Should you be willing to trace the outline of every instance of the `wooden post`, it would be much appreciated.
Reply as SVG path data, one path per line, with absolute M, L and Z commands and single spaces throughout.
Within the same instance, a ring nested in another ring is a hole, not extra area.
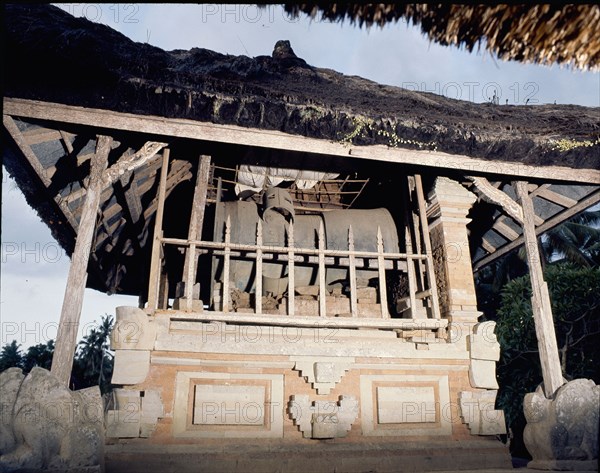
M 257 224 L 256 243 L 257 247 L 256 252 L 256 260 L 255 293 L 255 311 L 257 314 L 262 313 L 262 290 L 263 256 L 263 252 L 262 247 L 263 243 L 262 232 L 262 224 L 260 218 Z
M 295 306 L 294 302 L 295 294 L 295 265 L 294 244 L 295 246 L 294 237 L 294 227 L 293 222 L 289 222 L 288 239 L 288 315 L 292 316 L 295 315 Z
M 383 239 L 380 226 L 378 226 L 377 231 L 377 241 L 378 263 L 379 287 L 381 310 L 382 318 L 389 318 L 388 308 L 387 307 L 387 292 L 385 272 L 385 267 L 384 250 Z
M 563 379 L 551 308 L 551 303 L 546 284 L 544 280 L 534 222 L 535 215 L 532 200 L 528 192 L 526 181 L 516 181 L 514 186 L 523 211 L 523 233 L 532 289 L 532 296 L 531 301 L 542 371 L 545 396 L 550 398 L 563 383 Z
M 230 261 L 231 249 L 230 245 L 231 239 L 231 221 L 229 213 L 226 220 L 225 231 L 224 262 L 223 277 L 222 312 L 229 312 L 230 292 Z
M 432 310 L 433 318 L 439 319 L 441 317 L 440 312 L 439 303 L 436 280 L 434 272 L 434 268 L 432 248 L 430 237 L 429 226 L 427 219 L 425 201 L 422 184 L 421 176 L 416 173 L 415 180 L 419 212 L 421 222 L 422 236 L 427 259 L 427 278 L 431 294 Z
M 352 226 L 350 224 L 348 235 L 349 259 L 349 268 L 350 290 L 350 303 L 351 313 L 352 317 L 357 317 L 358 313 L 356 279 L 355 257 L 354 252 L 355 248 L 354 241 Z
M 325 259 L 325 238 L 323 221 L 321 220 L 319 225 L 318 244 L 318 261 L 319 267 L 318 271 L 319 279 L 319 312 L 321 317 L 326 317 L 326 302 L 327 292 L 326 288 Z
M 159 288 L 159 281 L 161 270 L 160 266 L 162 258 L 162 245 L 161 241 L 162 237 L 162 228 L 166 190 L 169 162 L 169 148 L 163 151 L 161 172 L 158 193 L 158 199 L 157 208 L 155 216 L 154 234 L 151 257 L 148 296 L 148 309 L 153 311 L 157 309 Z
M 91 161 L 90 176 L 77 235 L 75 247 L 71 260 L 56 340 L 56 344 L 51 367 L 51 372 L 68 388 L 72 368 L 73 358 L 77 344 L 77 337 L 84 293 L 87 279 L 87 270 L 100 202 L 101 193 L 104 186 L 102 173 L 106 170 L 108 163 L 108 156 L 111 150 L 112 138 L 105 136 L 99 136 L 97 141 L 96 152 Z
M 211 160 L 210 156 L 201 155 L 200 160 L 196 184 L 194 194 L 188 235 L 188 239 L 193 241 L 197 240 L 201 240 L 204 215 L 205 211 Z M 184 273 L 182 277 L 184 284 L 186 304 L 186 310 L 191 312 L 193 305 L 193 288 L 195 281 L 197 266 L 196 244 L 191 243 L 186 252 L 184 267 Z

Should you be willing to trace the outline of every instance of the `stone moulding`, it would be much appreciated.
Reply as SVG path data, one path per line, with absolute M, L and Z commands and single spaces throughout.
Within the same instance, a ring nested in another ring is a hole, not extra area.
M 352 396 L 339 396 L 339 401 L 315 401 L 311 402 L 308 395 L 292 395 L 288 407 L 290 415 L 296 425 L 302 433 L 304 438 L 321 439 L 346 437 L 358 415 L 358 402 L 356 398 Z

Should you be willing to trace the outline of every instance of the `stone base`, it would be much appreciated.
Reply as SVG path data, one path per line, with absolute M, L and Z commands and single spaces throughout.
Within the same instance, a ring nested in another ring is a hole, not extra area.
M 528 465 L 529 468 L 549 470 L 580 471 L 590 469 L 597 472 L 598 460 L 598 452 L 600 389 L 593 381 L 585 379 L 576 379 L 565 384 L 559 388 L 552 399 L 545 398 L 541 385 L 535 392 L 526 395 L 524 401 L 524 412 L 527 422 L 524 432 L 524 442 L 533 459 Z
M 437 471 L 511 469 L 510 459 L 505 446 L 495 439 L 478 439 L 453 442 L 425 441 L 420 442 L 402 441 L 375 442 L 368 444 L 340 443 L 333 441 L 321 441 L 314 445 L 296 445 L 272 443 L 268 445 L 236 444 L 224 442 L 218 447 L 209 447 L 198 445 L 173 445 L 167 446 L 130 444 L 110 445 L 106 447 L 106 471 L 112 473 L 164 473 L 173 472 L 182 473 L 202 471 L 208 473 L 258 473 L 271 472 L 304 473 L 308 471 L 318 473 L 331 473 L 335 472 L 358 473 L 371 472 L 384 473 Z
M 528 468 L 539 470 L 554 471 L 591 472 L 598 472 L 598 461 L 596 460 L 587 461 L 565 460 L 533 460 L 527 464 Z

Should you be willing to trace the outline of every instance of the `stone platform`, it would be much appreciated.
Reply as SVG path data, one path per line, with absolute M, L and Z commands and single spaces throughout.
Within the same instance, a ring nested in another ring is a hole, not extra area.
M 415 442 L 401 440 L 355 444 L 336 440 L 320 441 L 313 445 L 297 445 L 274 442 L 267 444 L 223 442 L 214 446 L 192 445 L 151 445 L 132 442 L 106 446 L 106 473 L 185 473 L 189 472 L 224 473 L 303 473 L 307 472 L 324 473 L 342 472 L 349 473 L 383 473 L 441 471 L 479 471 L 483 470 L 502 471 L 512 470 L 506 447 L 496 439 L 482 438 L 472 440 Z

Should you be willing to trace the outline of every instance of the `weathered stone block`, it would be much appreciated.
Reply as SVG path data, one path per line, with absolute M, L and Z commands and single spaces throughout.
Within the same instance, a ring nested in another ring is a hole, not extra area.
M 150 366 L 150 351 L 146 350 L 116 350 L 115 355 L 114 368 L 111 383 L 118 385 L 132 385 L 142 383 L 146 378 L 148 374 Z
M 467 391 L 459 392 L 459 398 L 460 414 L 464 423 L 466 423 L 472 435 L 494 435 L 506 433 L 506 425 L 503 411 L 494 409 L 497 390 L 475 392 Z
M 155 429 L 158 419 L 164 416 L 164 409 L 161 397 L 159 392 L 154 390 L 145 390 L 144 395 L 141 399 L 140 437 L 149 437 Z
M 187 310 L 187 300 L 184 298 L 175 298 L 173 304 L 173 310 Z M 192 311 L 202 313 L 204 310 L 204 304 L 202 300 L 194 299 L 192 301 Z
M 126 306 L 121 306 L 116 308 L 116 320 L 115 325 L 111 334 L 111 347 L 113 350 L 124 349 L 153 350 L 158 328 L 157 324 L 150 320 L 147 314 L 139 308 Z
M 471 362 L 469 372 L 469 379 L 472 387 L 490 389 L 498 389 L 498 385 L 496 377 L 496 362 L 492 360 L 484 360 L 472 359 Z
M 491 360 L 498 361 L 500 357 L 500 346 L 494 331 L 496 323 L 492 321 L 485 321 L 474 326 L 474 333 L 468 335 L 468 348 L 472 359 L 487 360 Z

